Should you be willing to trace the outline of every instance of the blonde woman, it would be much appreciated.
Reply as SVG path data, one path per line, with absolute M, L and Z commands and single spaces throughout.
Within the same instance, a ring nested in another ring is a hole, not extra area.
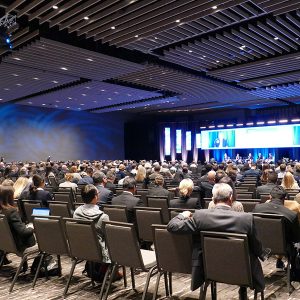
M 282 180 L 281 186 L 285 189 L 299 189 L 299 186 L 296 181 L 292 173 L 290 172 L 286 172 Z
M 76 183 L 72 182 L 74 177 L 74 173 L 66 173 L 65 176 L 65 182 L 59 184 L 59 188 L 67 188 L 71 187 L 72 188 L 75 193 L 77 188 L 78 187 Z
M 197 198 L 191 198 L 191 195 L 193 191 L 194 187 L 193 181 L 190 179 L 184 179 L 180 182 L 179 187 L 179 197 L 178 199 L 174 199 L 170 201 L 170 207 L 173 208 L 197 209 L 201 208 L 200 207 L 199 199 Z
M 146 176 L 146 169 L 141 165 L 139 165 L 137 171 L 135 178 L 136 182 L 139 183 L 143 183 Z
M 21 195 L 21 194 L 29 184 L 29 179 L 26 177 L 19 177 L 16 181 L 13 186 L 14 190 L 14 199 L 19 199 Z

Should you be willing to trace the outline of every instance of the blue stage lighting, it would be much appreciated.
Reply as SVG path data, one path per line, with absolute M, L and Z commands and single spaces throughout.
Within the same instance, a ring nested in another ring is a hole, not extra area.
M 11 41 L 9 37 L 6 38 L 6 43 L 9 44 L 11 43 Z

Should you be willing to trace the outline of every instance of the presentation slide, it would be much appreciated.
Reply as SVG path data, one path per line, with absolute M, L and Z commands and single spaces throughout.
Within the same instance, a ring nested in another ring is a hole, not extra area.
M 256 148 L 269 148 L 292 147 L 300 147 L 300 125 L 280 125 L 274 126 L 253 127 L 232 129 L 212 130 L 201 131 L 201 149 L 222 149 L 226 148 L 231 149 Z

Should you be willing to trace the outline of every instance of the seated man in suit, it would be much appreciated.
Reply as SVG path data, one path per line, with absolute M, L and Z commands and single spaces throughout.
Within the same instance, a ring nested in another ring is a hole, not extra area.
M 200 202 L 201 208 L 205 208 L 205 202 L 204 198 L 211 198 L 212 196 L 212 190 L 215 183 L 216 172 L 212 170 L 208 172 L 207 177 L 207 181 L 198 181 L 198 188 L 200 195 Z
M 240 212 L 236 212 L 231 209 L 233 190 L 227 183 L 218 183 L 214 185 L 212 192 L 214 201 L 216 205 L 215 209 L 211 210 L 204 209 L 195 211 L 193 215 L 188 211 L 179 214 L 170 221 L 167 228 L 170 232 L 182 234 L 193 234 L 192 274 L 192 278 L 191 289 L 194 290 L 201 286 L 204 282 L 204 274 L 202 258 L 202 253 L 199 234 L 202 230 L 211 231 L 218 231 L 247 234 L 249 240 L 250 250 L 250 258 L 252 269 L 252 277 L 255 290 L 259 292 L 264 290 L 265 284 L 262 268 L 258 258 L 259 257 L 263 259 L 264 252 L 261 243 L 257 238 L 254 223 L 253 217 L 251 214 Z M 242 297 L 244 295 L 245 289 L 240 288 L 240 293 Z M 225 254 L 224 255 L 224 259 L 226 259 Z
M 287 245 L 287 253 L 293 257 L 295 249 L 292 244 L 300 241 L 300 231 L 298 218 L 297 213 L 292 211 L 284 206 L 284 202 L 287 194 L 283 187 L 279 186 L 276 186 L 270 191 L 271 201 L 267 203 L 257 204 L 254 209 L 252 213 L 259 213 L 276 214 L 283 215 L 286 221 L 285 225 L 285 229 Z M 277 259 L 276 267 L 282 269 L 284 268 L 284 264 L 280 258 Z M 292 269 L 293 267 L 293 260 L 292 262 Z
M 134 178 L 130 177 L 125 177 L 124 181 L 123 182 L 123 190 L 124 190 L 120 195 L 113 198 L 112 201 L 112 205 L 124 205 L 127 207 L 128 215 L 128 222 L 130 223 L 134 223 L 135 219 L 134 213 L 134 209 L 132 209 L 136 206 L 143 206 L 143 201 L 140 199 L 133 196 L 136 192 L 136 182 Z
M 245 171 L 243 176 L 242 181 L 244 181 L 244 178 L 247 177 L 255 177 L 258 185 L 262 184 L 260 182 L 261 171 L 257 168 L 257 167 L 255 163 L 251 163 L 251 168 L 249 170 Z
M 277 186 L 278 175 L 277 174 L 274 170 L 270 169 L 269 171 L 268 169 L 267 179 L 267 183 L 256 188 L 257 199 L 258 197 L 259 199 L 261 194 L 265 194 L 270 193 L 270 192 L 273 188 Z
M 162 186 L 164 186 L 164 178 L 162 175 L 158 174 L 155 178 L 155 186 L 149 190 L 148 195 L 151 196 L 161 196 L 168 197 L 170 200 L 170 192 Z
M 101 204 L 111 204 L 111 203 L 113 196 L 113 192 L 105 187 L 107 180 L 106 175 L 102 172 L 95 172 L 93 175 L 93 181 L 98 191 L 98 205 L 101 206 Z

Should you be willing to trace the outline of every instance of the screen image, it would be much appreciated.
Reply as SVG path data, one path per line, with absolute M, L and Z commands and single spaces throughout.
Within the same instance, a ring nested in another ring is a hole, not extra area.
M 232 129 L 214 130 L 201 131 L 202 136 L 201 145 L 201 149 L 222 149 L 226 148 L 231 149 L 256 148 L 269 148 L 292 147 L 300 147 L 300 125 L 280 125 L 274 126 L 253 127 Z

